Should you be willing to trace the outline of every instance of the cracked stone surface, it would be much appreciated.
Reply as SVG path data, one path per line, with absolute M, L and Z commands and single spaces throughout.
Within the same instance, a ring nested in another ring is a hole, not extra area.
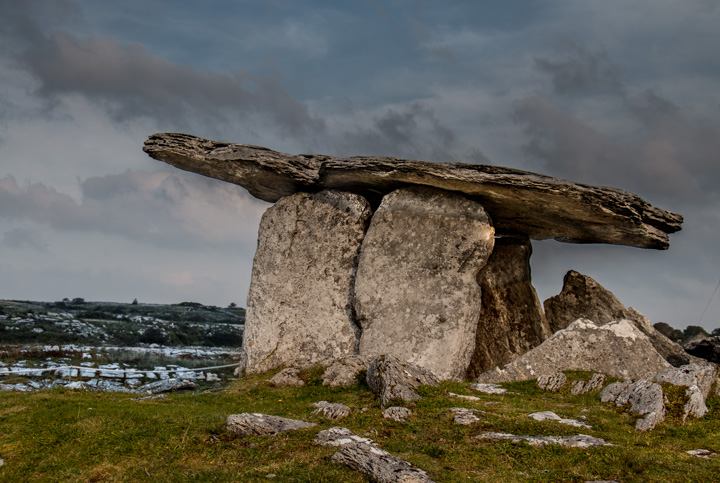
M 227 416 L 226 425 L 228 431 L 241 436 L 268 436 L 295 430 L 308 428 L 316 426 L 314 423 L 309 423 L 304 421 L 275 416 L 256 413 L 241 413 Z

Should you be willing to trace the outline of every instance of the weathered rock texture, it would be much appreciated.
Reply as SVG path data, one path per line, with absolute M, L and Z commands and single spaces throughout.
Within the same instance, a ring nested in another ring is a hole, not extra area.
M 407 408 L 398 406 L 394 406 L 388 408 L 384 410 L 382 414 L 383 418 L 393 421 L 398 422 L 406 422 L 408 418 L 412 415 L 412 411 Z
M 481 411 L 471 408 L 462 408 L 457 407 L 448 409 L 453 413 L 453 420 L 454 424 L 463 425 L 468 426 L 480 421 L 482 419 L 476 415 L 481 413 Z
M 574 419 L 562 418 L 555 413 L 551 411 L 545 411 L 528 414 L 527 416 L 537 421 L 553 421 L 558 423 L 567 425 L 575 427 L 579 427 L 589 429 L 593 429 L 589 425 L 583 422 Z
M 476 335 L 476 344 L 467 375 L 467 379 L 473 379 L 483 372 L 508 363 L 546 340 L 552 333 L 543 313 L 542 307 L 531 281 L 530 257 L 532 252 L 532 247 L 529 239 L 516 237 L 502 237 L 495 240 L 494 248 L 485 267 L 481 270 L 477 278 L 481 289 L 482 309 Z
M 644 378 L 633 383 L 625 382 L 617 382 L 609 385 L 601 392 L 600 396 L 601 402 L 613 402 L 618 406 L 629 406 L 629 411 L 646 417 L 637 420 L 635 428 L 639 431 L 643 431 L 652 430 L 659 423 L 664 421 L 666 412 L 664 404 L 664 394 L 662 388 L 659 384 L 653 382 L 648 378 Z
M 398 399 L 408 402 L 422 398 L 415 391 L 420 385 L 431 385 L 436 386 L 439 381 L 428 371 L 413 364 L 402 362 L 396 358 L 383 355 L 374 360 L 367 371 L 367 383 L 372 392 L 380 397 L 382 407 L 386 407 L 391 400 Z
M 328 386 L 337 386 L 352 385 L 357 382 L 357 378 L 361 371 L 366 371 L 372 359 L 371 357 L 365 357 L 357 355 L 352 355 L 333 362 L 325 371 L 322 377 L 323 385 Z
M 571 436 L 529 436 L 525 435 L 521 436 L 505 433 L 491 432 L 478 435 L 476 438 L 480 439 L 503 440 L 510 440 L 516 443 L 523 441 L 533 446 L 545 446 L 550 444 L 576 448 L 588 448 L 604 446 L 613 446 L 602 439 L 582 434 Z
M 343 419 L 349 416 L 352 410 L 347 405 L 340 403 L 330 403 L 326 401 L 320 401 L 312 404 L 313 407 L 318 408 L 312 414 L 321 414 L 326 417 L 333 420 L 338 420 Z
M 561 372 L 556 372 L 556 373 L 540 375 L 537 379 L 537 384 L 539 388 L 547 391 L 556 392 L 563 388 L 567 382 L 567 377 Z
M 576 380 L 573 384 L 573 386 L 571 390 L 571 394 L 575 395 L 584 394 L 590 392 L 599 391 L 603 388 L 605 381 L 605 375 L 601 373 L 595 373 L 589 381 Z
M 680 345 L 672 341 L 653 327 L 651 323 L 643 314 L 631 307 L 626 309 L 616 296 L 590 277 L 571 270 L 565 274 L 562 293 L 547 299 L 544 303 L 546 318 L 553 333 L 566 327 L 572 322 L 580 318 L 588 319 L 600 325 L 613 321 L 625 319 L 632 321 L 644 334 L 648 336 L 655 349 L 670 363 L 675 366 L 680 366 L 696 361 Z
M 276 387 L 293 387 L 302 386 L 306 383 L 299 377 L 300 369 L 298 368 L 286 368 L 279 372 L 268 381 L 270 384 Z
M 354 353 L 357 341 L 357 327 L 353 320 L 349 300 L 355 273 L 355 261 L 371 211 L 366 199 L 354 194 L 335 191 L 324 191 L 315 194 L 298 193 L 282 199 L 266 211 L 262 218 L 247 305 L 247 316 L 244 335 L 245 371 L 249 373 L 260 372 L 283 366 L 307 366 L 327 360 L 334 360 Z
M 658 373 L 653 376 L 652 380 L 660 383 L 664 382 L 678 386 L 686 387 L 686 393 L 688 400 L 684 408 L 683 421 L 690 415 L 696 418 L 704 416 L 707 412 L 706 400 L 710 393 L 719 371 L 717 366 L 709 364 L 690 364 L 677 368 L 669 368 Z
M 215 142 L 184 134 L 163 133 L 150 136 L 143 150 L 154 158 L 183 169 L 244 186 L 255 197 L 272 202 L 299 191 L 310 192 L 331 189 L 355 192 L 376 200 L 400 187 L 410 185 L 424 185 L 467 194 L 482 203 L 496 224 L 499 235 L 525 234 L 534 239 L 554 238 L 560 241 L 579 243 L 608 243 L 660 249 L 668 248 L 668 234 L 680 230 L 682 216 L 653 207 L 635 195 L 618 189 L 590 186 L 528 172 L 494 166 L 453 163 L 432 163 L 383 157 L 357 157 L 341 159 L 323 155 L 290 155 L 255 146 Z
M 397 190 L 386 196 L 374 214 L 360 251 L 354 294 L 354 309 L 362 332 L 359 348 L 360 355 L 389 354 L 428 369 L 441 379 L 464 379 L 475 344 L 475 336 L 481 308 L 480 288 L 476 282 L 477 273 L 485 264 L 494 244 L 494 230 L 482 206 L 460 195 L 430 188 L 412 187 Z
M 310 423 L 298 420 L 256 413 L 242 413 L 227 416 L 226 427 L 231 432 L 243 436 L 262 436 L 271 435 L 299 429 L 314 427 L 315 423 Z
M 502 382 L 534 379 L 541 375 L 567 370 L 596 371 L 622 379 L 647 377 L 670 366 L 655 350 L 647 337 L 628 320 L 616 321 L 600 326 L 586 319 L 579 319 L 566 328 L 557 332 L 550 338 L 534 349 L 526 353 L 501 369 L 497 368 L 479 375 L 479 382 Z
M 345 465 L 356 471 L 360 472 L 371 481 L 381 483 L 432 483 L 432 481 L 424 471 L 405 461 L 377 447 L 375 443 L 368 439 L 359 437 L 346 428 L 335 427 L 320 432 L 314 442 L 324 446 L 340 446 L 340 450 L 331 457 L 333 462 Z

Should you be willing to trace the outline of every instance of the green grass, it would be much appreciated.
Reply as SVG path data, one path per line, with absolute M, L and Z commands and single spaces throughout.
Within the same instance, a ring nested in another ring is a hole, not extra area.
M 716 481 L 720 472 L 720 456 L 706 461 L 685 454 L 685 450 L 705 448 L 720 454 L 720 403 L 715 396 L 708 404 L 715 410 L 701 420 L 689 420 L 685 424 L 673 417 L 648 434 L 634 431 L 635 418 L 599 401 L 597 393 L 572 397 L 567 389 L 558 393 L 540 392 L 532 381 L 505 385 L 517 395 L 485 395 L 472 392 L 466 383 L 446 382 L 437 387 L 421 387 L 423 398 L 411 407 L 414 414 L 406 424 L 383 420 L 379 403 L 363 384 L 338 389 L 321 386 L 319 369 L 304 371 L 305 387 L 276 389 L 266 383 L 273 373 L 245 377 L 216 392 L 172 394 L 166 399 L 133 403 L 131 395 L 60 390 L 32 393 L 0 393 L 0 457 L 6 462 L 0 469 L 0 481 L 266 481 L 269 473 L 277 475 L 276 481 L 361 482 L 364 477 L 329 460 L 337 449 L 315 446 L 312 441 L 319 430 L 340 425 L 377 442 L 382 448 L 425 469 L 435 481 L 581 481 L 602 479 L 639 482 Z M 533 421 L 526 414 L 549 409 L 562 417 L 585 416 L 594 429 L 579 431 L 606 439 L 617 446 L 586 450 L 555 447 L 536 448 L 527 445 L 474 439 L 477 434 L 492 431 L 539 435 L 577 435 L 577 429 L 551 422 Z M 271 437 L 240 438 L 226 432 L 224 424 L 228 414 L 254 411 L 319 423 L 313 428 Z M 311 403 L 322 400 L 345 403 L 356 411 L 346 419 L 335 423 L 312 413 Z M 454 425 L 448 407 L 471 407 L 483 411 L 481 421 L 470 427 Z M 473 402 L 447 397 L 448 392 L 477 395 L 481 400 Z M 572 373 L 570 378 L 585 376 Z

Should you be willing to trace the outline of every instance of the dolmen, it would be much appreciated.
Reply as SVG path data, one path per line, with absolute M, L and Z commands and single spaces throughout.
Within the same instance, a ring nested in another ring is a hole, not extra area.
M 668 249 L 670 234 L 681 229 L 682 216 L 654 207 L 634 194 L 619 189 L 591 186 L 528 172 L 496 166 L 415 161 L 384 157 L 337 158 L 318 154 L 290 155 L 255 146 L 216 142 L 185 134 L 166 133 L 149 136 L 143 151 L 176 167 L 242 186 L 259 199 L 273 203 L 262 216 L 248 297 L 243 347 L 245 372 L 256 373 L 282 367 L 304 367 L 354 357 L 392 356 L 417 365 L 441 379 L 474 379 L 485 371 L 507 364 L 553 335 L 533 286 L 530 273 L 531 239 L 551 239 L 571 243 L 609 243 L 649 249 Z

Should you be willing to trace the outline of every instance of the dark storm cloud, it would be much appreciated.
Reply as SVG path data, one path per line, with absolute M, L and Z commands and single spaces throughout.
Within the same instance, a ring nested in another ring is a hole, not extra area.
M 561 48 L 562 58 L 556 60 L 538 57 L 534 59 L 535 67 L 542 72 L 550 76 L 555 92 L 561 94 L 574 94 L 603 93 L 622 94 L 625 89 L 620 81 L 618 72 L 605 51 L 590 52 L 580 43 L 569 40 L 564 42 Z
M 523 127 L 526 137 L 524 149 L 532 158 L 541 161 L 549 174 L 588 183 L 615 186 L 663 201 L 694 204 L 717 200 L 720 195 L 716 180 L 720 178 L 720 165 L 717 154 L 720 150 L 720 123 L 696 118 L 693 114 L 651 90 L 632 92 L 624 86 L 616 76 L 598 66 L 611 64 L 604 54 L 596 54 L 583 49 L 577 51 L 578 57 L 570 64 L 546 61 L 536 65 L 540 71 L 551 76 L 557 96 L 536 96 L 519 100 L 514 105 L 515 120 Z M 614 103 L 618 110 L 608 124 L 631 126 L 629 131 L 618 128 L 612 133 L 593 126 L 593 120 L 583 117 L 582 112 L 572 114 L 562 109 L 565 94 L 583 94 L 589 99 L 601 93 L 606 102 Z M 606 71 L 609 75 L 596 75 Z
M 350 154 L 381 155 L 440 161 L 453 161 L 457 160 L 453 150 L 456 146 L 456 137 L 453 131 L 439 120 L 432 109 L 426 107 L 419 103 L 414 103 L 408 107 L 396 109 L 389 109 L 382 115 L 374 118 L 368 126 L 360 126 L 344 135 L 340 149 Z
M 0 219 L 35 222 L 62 231 L 90 231 L 108 234 L 143 243 L 183 249 L 213 246 L 239 247 L 255 241 L 255 224 L 265 204 L 253 199 L 239 187 L 193 175 L 169 172 L 128 172 L 121 174 L 89 178 L 81 183 L 83 198 L 79 203 L 70 196 L 40 183 L 36 183 L 20 186 L 11 175 L 0 180 Z M 11 235 L 4 241 L 12 243 L 20 234 Z M 202 196 L 202 202 L 195 201 Z

